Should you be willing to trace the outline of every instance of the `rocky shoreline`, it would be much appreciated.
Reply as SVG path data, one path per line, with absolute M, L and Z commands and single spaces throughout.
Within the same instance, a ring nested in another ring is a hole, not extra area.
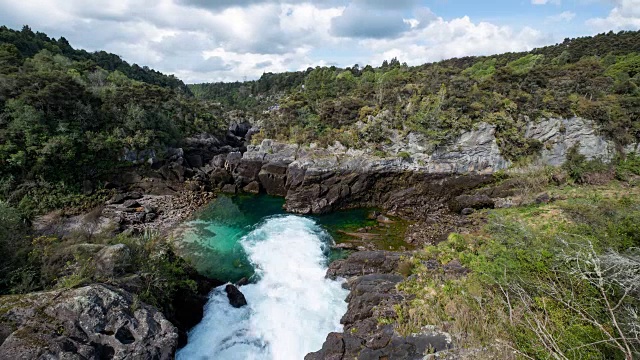
M 354 253 L 346 259 L 333 262 L 327 271 L 327 278 L 346 278 L 344 287 L 351 290 L 347 298 L 348 310 L 341 320 L 345 330 L 339 333 L 329 333 L 321 350 L 306 355 L 305 360 L 334 360 L 351 359 L 376 360 L 385 358 L 390 359 L 424 359 L 425 354 L 435 353 L 452 349 L 453 345 L 449 335 L 427 327 L 421 333 L 404 336 L 397 333 L 393 321 L 397 317 L 394 307 L 407 299 L 407 295 L 397 289 L 397 285 L 405 279 L 397 270 L 403 254 L 397 252 L 375 251 L 363 251 Z M 381 322 L 382 318 L 388 321 Z

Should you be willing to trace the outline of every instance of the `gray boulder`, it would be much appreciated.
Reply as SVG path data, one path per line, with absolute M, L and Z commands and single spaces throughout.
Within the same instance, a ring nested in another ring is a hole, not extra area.
M 6 296 L 0 298 L 0 358 L 7 359 L 172 359 L 177 346 L 178 334 L 176 328 L 156 309 L 135 300 L 130 293 L 105 285 L 98 284 L 70 290 L 58 290 L 18 296 Z

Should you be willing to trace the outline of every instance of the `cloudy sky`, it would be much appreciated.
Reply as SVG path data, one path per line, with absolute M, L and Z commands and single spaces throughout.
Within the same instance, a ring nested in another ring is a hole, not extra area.
M 590 35 L 611 30 L 640 30 L 640 0 L 308 0 L 300 1 L 264 0 L 0 0 L 0 23 L 19 30 L 24 24 L 55 37 L 65 36 L 74 47 L 90 50 L 106 50 L 122 56 L 125 60 L 176 75 L 187 83 L 251 79 L 258 78 L 262 73 L 305 69 L 310 66 L 325 65 L 345 66 L 370 64 L 377 66 L 385 59 L 397 58 L 412 65 L 454 57 L 525 50 L 562 41 L 566 37 Z

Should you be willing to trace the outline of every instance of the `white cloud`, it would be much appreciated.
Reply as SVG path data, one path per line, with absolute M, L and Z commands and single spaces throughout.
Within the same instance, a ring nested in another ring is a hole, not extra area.
M 531 3 L 534 5 L 543 5 L 550 4 L 559 5 L 561 4 L 561 0 L 531 0 Z
M 281 0 L 223 0 L 216 2 L 200 0 L 49 0 L 0 0 L 0 22 L 17 29 L 27 23 L 34 29 L 56 37 L 65 36 L 73 46 L 90 50 L 104 50 L 119 54 L 127 61 L 147 65 L 160 71 L 174 74 L 186 82 L 229 81 L 258 78 L 262 73 L 305 69 L 310 66 L 331 64 L 349 66 L 355 63 L 378 65 L 384 60 L 394 57 L 414 65 L 446 58 L 524 50 L 555 42 L 544 33 L 530 27 L 518 28 L 486 22 L 474 22 L 467 16 L 450 19 L 440 18 L 417 0 L 307 0 L 303 1 Z M 613 15 L 628 17 L 640 8 L 632 8 L 639 0 L 618 0 Z M 565 12 L 554 16 L 560 20 L 570 21 L 576 14 Z M 532 3 L 559 3 L 559 0 L 533 0 Z M 393 31 L 385 32 L 388 24 Z
M 613 0 L 615 6 L 606 18 L 594 18 L 587 21 L 587 25 L 599 31 L 616 30 L 635 30 L 640 29 L 640 0 Z
M 565 11 L 563 12 L 558 14 L 547 17 L 548 22 L 569 22 L 573 20 L 576 16 L 577 15 L 573 12 L 569 11 Z
M 502 52 L 527 50 L 551 42 L 542 32 L 526 27 L 518 32 L 507 26 L 499 26 L 487 22 L 473 23 L 468 16 L 447 21 L 441 18 L 434 21 L 424 28 L 410 33 L 402 38 L 395 41 L 383 40 L 368 40 L 362 44 L 376 54 L 370 59 L 373 64 L 380 64 L 383 60 L 395 57 L 412 65 L 417 65 L 427 62 L 437 61 L 448 58 L 476 55 L 485 55 Z

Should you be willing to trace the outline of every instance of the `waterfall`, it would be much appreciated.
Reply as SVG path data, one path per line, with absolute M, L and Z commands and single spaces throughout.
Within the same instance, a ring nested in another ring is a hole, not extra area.
M 330 238 L 314 220 L 298 216 L 288 215 L 268 218 L 245 236 L 240 242 L 256 272 L 256 282 L 240 288 L 248 302 L 248 306 L 237 309 L 230 306 L 223 286 L 214 290 L 205 309 L 205 317 L 189 334 L 188 344 L 176 354 L 178 360 L 192 359 L 241 360 L 251 359 L 300 360 L 308 353 L 320 349 L 328 333 L 341 330 L 340 319 L 347 307 L 345 300 L 348 292 L 341 287 L 341 282 L 326 279 L 326 250 Z

